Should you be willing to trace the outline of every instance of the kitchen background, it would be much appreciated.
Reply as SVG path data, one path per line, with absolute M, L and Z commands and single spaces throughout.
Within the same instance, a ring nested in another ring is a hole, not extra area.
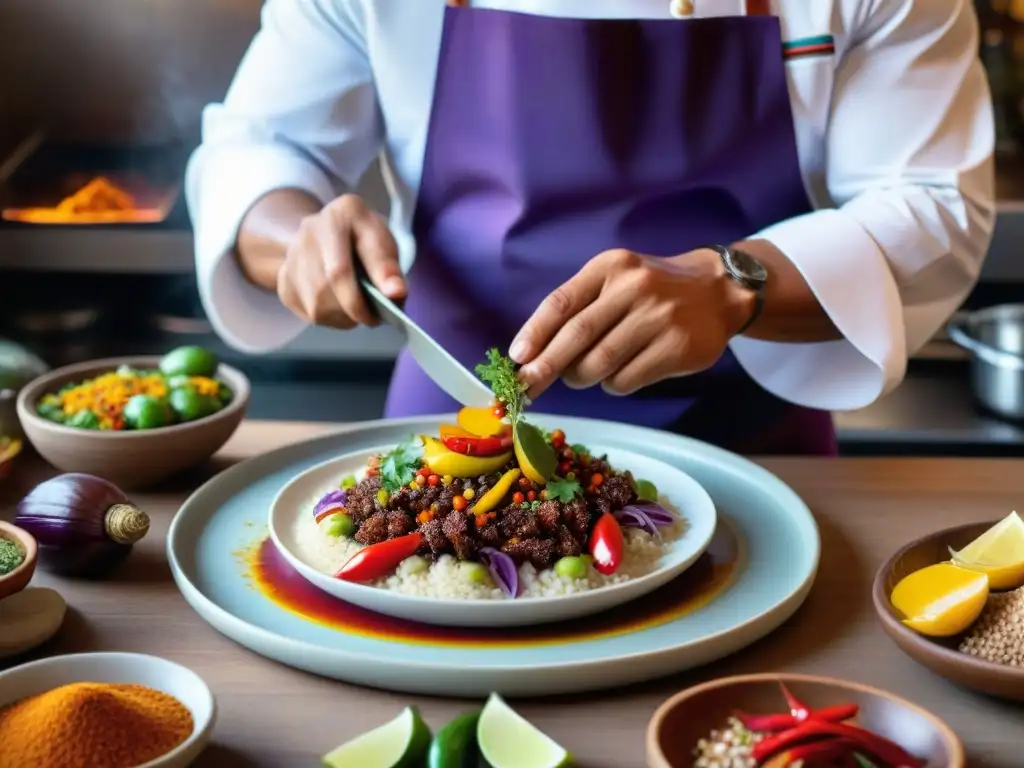
M 190 223 L 181 196 L 182 171 L 189 152 L 196 144 L 202 106 L 221 97 L 259 21 L 261 0 L 33 0 L 0 0 L 0 336 L 27 346 L 54 366 L 110 354 L 159 353 L 186 342 L 207 345 L 249 374 L 253 382 L 252 417 L 344 421 L 379 417 L 399 337 L 388 329 L 336 332 L 313 328 L 286 349 L 265 357 L 244 357 L 224 347 L 212 333 L 200 307 L 193 273 Z M 1024 454 L 1024 424 L 987 415 L 973 403 L 967 355 L 941 335 L 913 360 L 906 382 L 887 398 L 863 411 L 836 415 L 844 453 Z M 968 310 L 1017 300 L 1024 292 L 1024 261 L 1017 248 L 1024 240 L 1024 0 L 978 0 L 983 26 L 982 54 L 990 74 L 998 119 L 1000 208 L 995 240 L 980 284 L 965 305 Z M 361 192 L 383 212 L 388 201 L 379 172 L 365 179 Z M 116 221 L 89 222 L 90 201 L 114 202 Z

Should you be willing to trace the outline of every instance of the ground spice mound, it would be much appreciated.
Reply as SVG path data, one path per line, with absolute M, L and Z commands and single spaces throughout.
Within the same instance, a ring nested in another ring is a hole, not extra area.
M 133 768 L 165 754 L 186 740 L 193 731 L 193 719 L 188 709 L 172 696 L 141 685 L 90 683 L 75 683 L 21 700 L 0 710 L 0 768 Z
M 961 652 L 995 663 L 1024 668 L 1024 587 L 1011 592 L 990 595 L 985 608 L 968 635 L 962 642 L 959 648 Z

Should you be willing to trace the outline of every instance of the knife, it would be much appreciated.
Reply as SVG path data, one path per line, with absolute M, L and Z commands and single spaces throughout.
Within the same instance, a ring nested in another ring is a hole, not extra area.
M 449 395 L 462 405 L 485 408 L 492 405 L 494 396 L 490 388 L 465 367 L 417 324 L 395 303 L 382 294 L 365 276 L 360 275 L 360 283 L 365 294 L 381 319 L 396 328 L 404 336 L 410 353 L 429 377 Z

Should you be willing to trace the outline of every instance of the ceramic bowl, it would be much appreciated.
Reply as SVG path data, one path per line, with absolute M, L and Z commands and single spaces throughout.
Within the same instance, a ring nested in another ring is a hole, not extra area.
M 960 549 L 992 527 L 997 521 L 989 523 L 970 524 L 933 533 L 903 547 L 878 570 L 873 585 L 873 601 L 876 613 L 883 629 L 902 651 L 930 670 L 962 686 L 1004 699 L 1024 701 L 1024 669 L 989 662 L 957 651 L 961 637 L 947 638 L 932 638 L 921 635 L 902 624 L 902 615 L 892 605 L 889 596 L 896 585 L 903 577 L 922 568 L 949 560 L 949 547 Z
M 102 477 L 127 490 L 143 488 L 189 468 L 202 464 L 224 445 L 241 423 L 249 401 L 250 387 L 248 380 L 239 370 L 221 364 L 216 375 L 232 390 L 234 397 L 227 407 L 210 416 L 191 422 L 150 430 L 107 432 L 74 428 L 52 422 L 38 415 L 35 410 L 36 403 L 47 393 L 55 392 L 66 384 L 85 380 L 125 365 L 140 368 L 156 368 L 161 358 L 154 356 L 104 359 L 60 368 L 32 381 L 20 391 L 17 403 L 18 414 L 27 437 L 39 453 L 54 466 L 66 472 L 81 472 Z
M 383 614 L 427 624 L 482 627 L 523 626 L 569 620 L 606 611 L 646 595 L 684 573 L 707 549 L 717 527 L 717 514 L 713 500 L 698 482 L 677 468 L 630 451 L 588 443 L 595 455 L 606 455 L 611 466 L 649 480 L 663 491 L 661 501 L 666 507 L 682 514 L 686 524 L 680 536 L 667 545 L 655 568 L 644 575 L 615 584 L 569 594 L 511 599 L 449 599 L 408 594 L 341 580 L 318 570 L 305 560 L 296 525 L 313 526 L 312 512 L 317 500 L 327 492 L 336 489 L 341 478 L 350 475 L 362 476 L 370 457 L 388 451 L 393 445 L 348 454 L 318 465 L 294 478 L 277 496 L 270 507 L 269 528 L 272 540 L 286 560 L 311 584 L 341 600 Z
M 676 768 L 693 764 L 693 750 L 700 739 L 706 738 L 710 731 L 721 727 L 736 710 L 757 714 L 785 713 L 787 709 L 779 684 L 784 683 L 794 695 L 815 709 L 845 704 L 856 704 L 861 708 L 855 724 L 892 740 L 909 752 L 926 760 L 928 768 L 963 768 L 965 761 L 962 743 L 949 727 L 929 712 L 897 696 L 878 689 L 838 679 L 792 674 L 760 674 L 719 679 L 687 689 L 668 700 L 656 712 L 648 726 L 646 744 L 648 768 Z
M 0 707 L 33 695 L 76 682 L 118 683 L 143 685 L 173 696 L 191 711 L 194 723 L 193 732 L 184 742 L 170 752 L 144 764 L 138 768 L 183 768 L 193 762 L 209 742 L 216 717 L 216 706 L 212 692 L 199 676 L 185 667 L 161 658 L 141 654 L 109 652 L 57 656 L 25 664 L 0 673 Z
M 24 589 L 32 579 L 36 567 L 38 550 L 35 538 L 27 532 L 20 528 L 11 524 L 0 521 L 0 537 L 13 541 L 21 548 L 25 556 L 21 564 L 12 571 L 4 575 L 0 575 L 0 600 L 5 598 Z

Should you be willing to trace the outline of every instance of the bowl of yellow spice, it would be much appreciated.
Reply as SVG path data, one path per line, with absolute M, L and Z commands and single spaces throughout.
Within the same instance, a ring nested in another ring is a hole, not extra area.
M 59 656 L 18 666 L 0 674 L 0 768 L 184 768 L 196 759 L 209 741 L 217 711 L 212 693 L 199 676 L 185 667 L 157 657 L 128 653 L 90 653 Z

